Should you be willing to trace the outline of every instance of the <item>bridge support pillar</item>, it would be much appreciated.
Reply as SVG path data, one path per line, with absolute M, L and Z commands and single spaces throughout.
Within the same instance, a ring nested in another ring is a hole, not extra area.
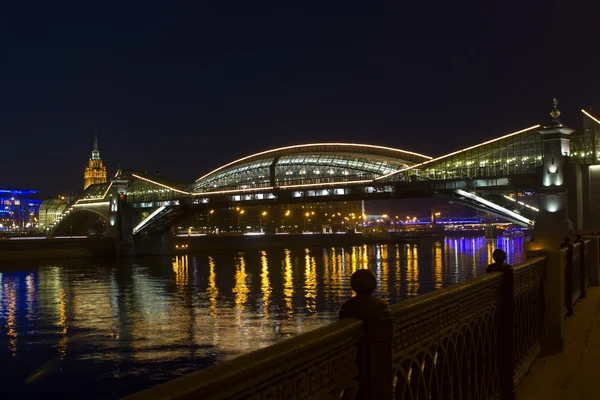
M 532 239 L 527 245 L 527 250 L 554 249 L 558 249 L 564 238 L 573 228 L 572 222 L 569 220 L 567 202 L 567 192 L 546 192 L 544 193 L 538 193 L 538 202 L 540 213 L 535 221 Z
M 135 255 L 170 255 L 174 254 L 174 241 L 172 232 L 169 230 L 163 233 L 134 235 L 133 239 L 133 243 Z

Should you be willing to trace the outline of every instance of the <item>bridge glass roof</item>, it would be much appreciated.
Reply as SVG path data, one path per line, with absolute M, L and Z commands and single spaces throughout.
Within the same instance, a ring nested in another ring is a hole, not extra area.
M 570 152 L 571 162 L 582 164 L 597 164 L 600 160 L 600 120 L 585 110 L 582 110 L 583 123 L 581 131 L 577 131 L 570 135 Z
M 189 191 L 199 193 L 228 190 L 251 189 L 265 187 L 283 187 L 291 185 L 303 185 L 372 179 L 401 169 L 429 159 L 427 156 L 396 149 L 374 146 L 350 144 L 317 144 L 311 145 L 294 146 L 269 151 L 250 156 L 226 165 L 202 177 L 189 187 Z
M 384 178 L 388 180 L 401 181 L 415 175 L 421 179 L 437 180 L 494 177 L 503 177 L 516 174 L 535 173 L 536 167 L 542 164 L 542 138 L 537 126 L 516 132 L 461 150 L 431 160 L 391 176 Z
M 110 185 L 110 181 L 105 183 L 89 185 L 85 190 L 75 201 L 98 201 L 110 198 L 110 195 L 108 189 Z

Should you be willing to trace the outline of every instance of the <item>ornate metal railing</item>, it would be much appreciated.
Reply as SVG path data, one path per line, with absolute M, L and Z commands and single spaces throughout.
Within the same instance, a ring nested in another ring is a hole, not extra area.
M 494 273 L 487 276 L 403 302 L 389 308 L 395 320 L 392 352 L 395 380 L 395 399 L 437 399 L 444 398 L 467 399 L 485 399 L 500 397 L 499 369 L 500 316 L 502 273 Z
M 352 275 L 351 284 L 357 295 L 344 304 L 340 313 L 342 320 L 329 326 L 309 332 L 202 371 L 172 381 L 133 395 L 130 399 L 296 399 L 358 399 L 362 400 L 419 399 L 460 399 L 464 400 L 514 398 L 515 389 L 540 353 L 545 311 L 544 296 L 546 257 L 537 257 L 513 268 L 508 264 L 490 265 L 488 275 L 408 300 L 388 308 L 385 302 L 372 296 L 376 286 L 376 276 L 368 270 L 358 270 Z
M 547 258 L 537 257 L 513 268 L 513 290 L 515 324 L 514 345 L 515 351 L 514 366 L 514 383 L 516 387 L 536 360 L 541 351 L 541 342 L 544 323 L 543 318 L 545 310 L 544 297 L 544 283 Z
M 584 280 L 583 288 L 582 289 L 585 294 L 586 289 L 590 286 L 591 282 L 591 257 L 590 252 L 591 244 L 591 240 L 588 239 L 584 241 L 584 246 L 582 251 L 582 255 L 584 268 L 583 274 Z
M 571 299 L 573 305 L 581 297 L 582 293 L 582 281 L 583 281 L 581 261 L 582 261 L 581 252 L 581 243 L 575 243 L 571 250 L 570 255 L 572 258 L 572 294 Z
M 360 338 L 363 334 L 363 322 L 355 319 L 346 319 L 239 357 L 216 366 L 174 380 L 150 389 L 132 395 L 128 399 L 201 399 L 206 400 L 229 399 L 322 399 L 328 398 L 345 399 L 355 399 L 359 388 L 357 358 Z

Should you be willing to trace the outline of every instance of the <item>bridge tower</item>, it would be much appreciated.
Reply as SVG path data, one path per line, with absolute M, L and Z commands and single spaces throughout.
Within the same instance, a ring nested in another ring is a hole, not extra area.
M 539 130 L 542 137 L 542 182 L 537 194 L 540 211 L 535 221 L 533 241 L 529 244 L 531 249 L 552 248 L 557 248 L 565 237 L 573 228 L 573 223 L 570 217 L 573 213 L 569 211 L 576 204 L 570 205 L 569 200 L 577 201 L 577 190 L 581 191 L 581 180 L 572 179 L 573 166 L 568 164 L 568 160 L 570 153 L 570 135 L 574 130 L 562 124 L 558 119 L 560 112 L 558 108 L 558 101 L 555 97 L 553 110 L 550 114 L 553 119 L 551 123 Z
M 127 186 L 131 182 L 127 179 L 114 178 L 112 180 L 109 217 L 110 231 L 111 236 L 115 238 L 116 252 L 117 256 L 128 256 L 134 254 L 134 250 L 132 234 L 133 225 L 132 214 L 126 199 L 127 193 Z

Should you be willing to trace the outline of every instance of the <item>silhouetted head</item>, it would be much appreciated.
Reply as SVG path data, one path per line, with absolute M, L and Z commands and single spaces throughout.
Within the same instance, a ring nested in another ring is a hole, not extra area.
M 568 243 L 567 244 L 571 242 L 571 240 L 570 236 L 565 236 L 564 241 L 564 243 Z
M 576 236 L 576 240 L 582 240 L 582 235 L 581 234 L 577 234 Z
M 351 286 L 354 291 L 358 294 L 362 294 L 371 295 L 375 291 L 377 284 L 376 276 L 373 272 L 368 269 L 359 269 L 351 275 Z
M 499 264 L 503 264 L 506 259 L 506 252 L 501 249 L 497 249 L 493 251 L 492 257 L 495 263 Z

